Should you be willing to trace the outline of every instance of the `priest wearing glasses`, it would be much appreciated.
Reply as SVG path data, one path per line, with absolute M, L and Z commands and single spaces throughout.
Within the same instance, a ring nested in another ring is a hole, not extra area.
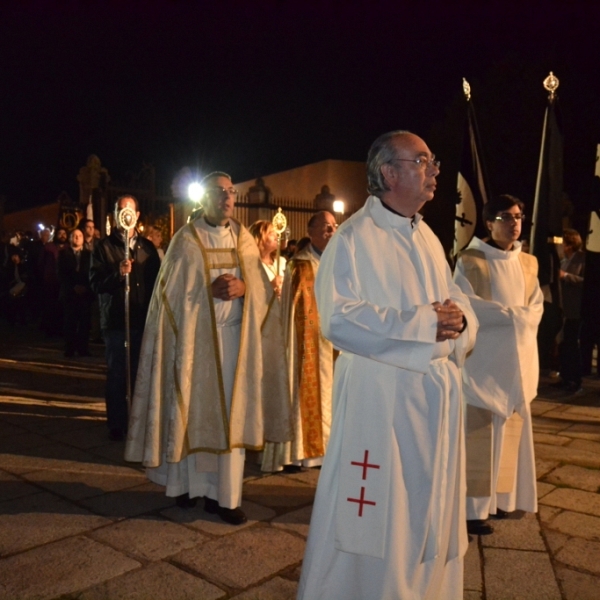
M 467 547 L 465 520 L 463 432 L 460 365 L 473 344 L 478 323 L 467 298 L 454 283 L 441 244 L 418 212 L 434 196 L 440 164 L 420 137 L 406 131 L 394 131 L 377 138 L 368 153 L 367 170 L 369 196 L 363 208 L 341 225 L 322 255 L 316 282 L 316 296 L 323 335 L 341 352 L 336 362 L 333 401 L 334 412 L 330 441 L 319 480 L 298 596 L 301 600 L 429 599 L 454 600 L 463 596 L 463 556 Z
M 482 217 L 490 235 L 482 240 L 475 237 L 458 258 L 455 274 L 455 282 L 469 297 L 480 324 L 476 346 L 465 362 L 463 373 L 466 403 L 467 505 L 468 532 L 474 535 L 493 534 L 493 526 L 487 522 L 488 514 L 503 518 L 516 509 L 532 512 L 537 510 L 535 462 L 530 404 L 536 395 L 539 375 L 537 332 L 543 310 L 543 295 L 537 278 L 538 264 L 535 257 L 522 251 L 520 238 L 525 206 L 519 199 L 509 195 L 501 195 L 490 200 L 484 205 Z
M 248 520 L 241 508 L 245 449 L 261 450 L 266 442 L 284 442 L 290 439 L 288 388 L 279 303 L 261 264 L 258 248 L 248 230 L 232 217 L 237 193 L 228 174 L 214 171 L 203 179 L 201 205 L 187 224 L 175 234 L 162 263 L 146 323 L 126 451 L 126 460 L 143 462 L 148 479 L 165 487 L 167 496 L 175 497 L 180 508 L 193 508 L 198 498 L 204 498 L 204 510 L 233 525 L 240 525 Z

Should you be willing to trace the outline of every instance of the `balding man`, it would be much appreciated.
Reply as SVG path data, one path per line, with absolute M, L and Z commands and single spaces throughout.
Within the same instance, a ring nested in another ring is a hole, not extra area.
M 334 413 L 330 443 L 319 480 L 298 597 L 305 600 L 416 599 L 454 600 L 463 596 L 463 556 L 467 547 L 465 520 L 460 364 L 473 344 L 477 321 L 466 297 L 454 283 L 441 244 L 417 212 L 433 198 L 440 164 L 422 139 L 408 132 L 396 131 L 381 136 L 373 143 L 368 156 L 368 188 L 371 195 L 361 209 L 341 226 L 323 254 L 316 283 L 316 295 L 323 334 L 342 352 L 337 359 L 333 398 Z
M 188 223 L 175 234 L 164 258 L 147 319 L 126 453 L 126 460 L 143 462 L 150 480 L 166 487 L 167 496 L 175 497 L 177 505 L 183 508 L 195 506 L 197 497 L 204 497 L 204 510 L 233 525 L 243 524 L 247 519 L 241 508 L 245 449 L 262 450 L 265 441 L 284 442 L 290 439 L 288 403 L 280 401 L 287 398 L 288 389 L 279 304 L 263 268 L 255 241 L 246 228 L 232 217 L 237 193 L 228 174 L 215 171 L 204 178 L 201 205 Z
M 294 435 L 292 442 L 285 444 L 269 444 L 265 449 L 262 466 L 263 471 L 279 471 L 296 472 L 305 467 L 321 466 L 330 435 L 334 352 L 331 343 L 321 334 L 314 290 L 314 284 L 322 254 L 337 228 L 335 218 L 330 212 L 320 211 L 311 217 L 307 228 L 310 244 L 295 255 L 289 263 L 284 279 L 282 298 L 282 310 L 292 405 L 292 420 Z

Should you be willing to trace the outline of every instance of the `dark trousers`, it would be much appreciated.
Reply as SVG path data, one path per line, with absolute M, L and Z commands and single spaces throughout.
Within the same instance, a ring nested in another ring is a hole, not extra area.
M 109 430 L 116 429 L 127 431 L 128 425 L 128 411 L 126 395 L 126 363 L 125 330 L 102 330 L 105 343 L 105 352 L 107 364 L 107 377 L 105 399 L 106 403 L 107 423 Z M 131 344 L 130 351 L 131 365 L 132 396 L 138 367 L 143 330 L 130 330 Z
M 70 353 L 77 352 L 84 355 L 88 353 L 88 349 L 91 317 L 91 305 L 88 299 L 73 297 L 63 303 L 64 316 L 64 326 L 65 352 Z
M 579 340 L 581 323 L 579 319 L 565 319 L 562 332 L 562 340 L 559 347 L 560 376 L 562 381 L 580 386 L 582 378 L 582 366 Z

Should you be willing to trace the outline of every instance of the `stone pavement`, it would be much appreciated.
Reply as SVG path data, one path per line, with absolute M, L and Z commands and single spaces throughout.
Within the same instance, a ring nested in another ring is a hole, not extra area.
M 290 474 L 264 475 L 258 470 L 254 453 L 248 453 L 243 506 L 250 520 L 242 527 L 229 526 L 198 508 L 187 510 L 176 508 L 159 487 L 148 482 L 138 466 L 123 462 L 123 444 L 108 441 L 103 420 L 103 358 L 63 360 L 59 343 L 38 340 L 32 331 L 19 331 L 19 339 L 0 330 L 0 599 L 59 599 L 64 600 L 136 599 L 279 600 L 295 598 L 318 471 Z M 533 407 L 540 504 L 538 515 L 513 514 L 510 519 L 494 522 L 495 535 L 472 539 L 466 559 L 465 598 L 469 600 L 583 600 L 600 598 L 600 381 L 589 379 L 584 382 L 585 394 L 567 397 L 544 385 Z

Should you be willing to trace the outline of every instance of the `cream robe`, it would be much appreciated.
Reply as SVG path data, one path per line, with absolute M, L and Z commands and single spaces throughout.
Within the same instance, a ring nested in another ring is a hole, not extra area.
M 488 464 L 490 471 L 489 481 L 485 476 L 484 488 L 490 492 L 482 495 L 482 488 L 477 481 L 469 482 L 467 506 L 467 519 L 485 519 L 499 508 L 509 512 L 519 509 L 535 513 L 537 509 L 535 462 L 530 404 L 537 393 L 539 370 L 537 343 L 537 331 L 543 310 L 543 296 L 537 280 L 537 263 L 534 256 L 520 257 L 521 243 L 516 241 L 514 250 L 507 252 L 493 247 L 474 237 L 466 250 L 483 253 L 489 274 L 491 286 L 487 289 L 488 274 L 482 272 L 482 264 L 459 256 L 454 276 L 455 282 L 469 296 L 480 323 L 476 346 L 467 359 L 463 371 L 465 398 L 468 404 L 491 412 L 491 445 Z M 508 419 L 516 411 L 523 420 L 520 436 L 510 442 L 506 425 Z M 500 487 L 504 491 L 498 492 L 497 486 L 501 463 L 511 480 Z M 527 286 L 521 259 L 526 260 L 527 274 Z M 479 447 L 474 450 L 481 457 L 485 455 Z M 500 458 L 513 454 L 513 458 L 507 461 Z
M 297 290 L 292 287 L 292 275 L 289 268 L 285 274 L 282 295 L 282 313 L 290 386 L 290 396 L 292 403 L 292 416 L 293 438 L 291 443 L 281 444 L 267 444 L 262 458 L 262 470 L 269 472 L 282 470 L 284 465 L 291 464 L 307 467 L 322 466 L 323 456 L 306 458 L 303 443 L 303 426 L 299 398 L 299 384 L 298 361 L 301 350 L 298 346 L 295 323 L 295 297 Z M 322 437 L 323 445 L 326 450 L 329 441 L 331 425 L 331 405 L 333 381 L 333 345 L 320 333 L 319 338 L 319 373 Z M 293 256 L 293 261 L 308 261 L 316 278 L 321 257 L 309 246 Z
M 454 600 L 463 596 L 462 559 L 467 547 L 464 504 L 464 453 L 459 366 L 473 344 L 478 323 L 465 295 L 454 285 L 440 242 L 418 214 L 412 222 L 385 209 L 378 198 L 369 197 L 364 207 L 340 227 L 323 254 L 317 280 L 316 292 L 323 333 L 342 353 L 336 361 L 334 384 L 334 413 L 331 438 L 318 485 L 298 597 L 305 600 L 423 599 Z M 464 312 L 469 326 L 456 341 L 436 342 L 437 316 L 430 304 L 449 298 L 455 301 Z
M 242 225 L 231 219 L 237 240 L 237 249 L 228 250 L 232 268 L 238 267 L 246 286 L 240 323 L 239 352 L 232 385 L 230 411 L 225 391 L 217 328 L 217 322 L 229 317 L 216 315 L 221 310 L 235 310 L 236 302 L 220 303 L 213 300 L 210 284 L 214 278 L 210 275 L 211 260 L 217 255 L 205 248 L 193 224 L 186 225 L 174 235 L 161 267 L 151 302 L 146 324 L 132 409 L 125 458 L 131 461 L 140 461 L 147 467 L 157 467 L 163 462 L 176 463 L 196 452 L 228 453 L 234 448 L 262 449 L 265 441 L 286 441 L 291 438 L 288 404 L 281 401 L 288 393 L 279 305 L 263 269 L 254 239 Z

